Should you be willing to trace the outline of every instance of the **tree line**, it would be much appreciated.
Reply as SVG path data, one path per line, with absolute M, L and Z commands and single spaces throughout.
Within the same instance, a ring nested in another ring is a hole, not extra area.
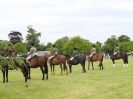
M 44 43 L 40 43 L 40 42 L 39 38 L 41 37 L 41 33 L 36 31 L 31 25 L 27 27 L 27 33 L 25 41 L 23 41 L 22 33 L 18 31 L 12 31 L 8 34 L 9 40 L 9 41 L 4 40 L 0 40 L 0 53 L 1 55 L 6 48 L 7 48 L 9 43 L 11 43 L 17 54 L 24 54 L 28 52 L 30 48 L 32 43 L 34 43 L 38 51 L 51 51 L 53 44 L 55 44 L 58 49 L 60 54 L 71 54 L 74 47 L 76 47 L 80 53 L 81 52 L 91 51 L 92 47 L 92 45 L 95 45 L 97 50 L 97 52 L 106 52 L 108 50 L 114 50 L 114 49 L 117 43 L 120 47 L 120 51 L 125 52 L 129 52 L 133 51 L 133 41 L 126 35 L 122 35 L 118 37 L 114 35 L 113 35 L 106 40 L 102 45 L 102 43 L 98 41 L 95 43 L 93 43 L 86 39 L 82 38 L 79 36 L 75 36 L 71 38 L 70 38 L 67 36 L 60 38 L 54 43 L 49 42 L 46 46 Z

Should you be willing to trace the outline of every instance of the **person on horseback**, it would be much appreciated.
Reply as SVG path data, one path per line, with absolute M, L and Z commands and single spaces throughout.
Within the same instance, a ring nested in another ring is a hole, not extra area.
M 117 44 L 114 51 L 114 55 L 117 55 L 115 54 L 120 53 L 119 49 L 120 49 L 118 44 Z
M 34 43 L 31 44 L 30 52 L 28 53 L 28 57 L 25 59 L 29 60 L 36 55 L 37 55 L 37 50 L 35 46 L 34 47 Z
M 77 55 L 78 57 L 79 52 L 77 51 L 77 47 L 76 49 L 74 46 L 72 55 L 70 59 L 71 60 L 73 60 Z
M 96 53 L 96 48 L 94 44 L 93 47 L 91 51 L 90 57 Z
M 53 49 L 51 51 L 51 55 L 53 56 L 49 57 L 49 60 L 51 60 L 57 56 L 58 56 L 58 50 L 55 45 L 53 45 Z

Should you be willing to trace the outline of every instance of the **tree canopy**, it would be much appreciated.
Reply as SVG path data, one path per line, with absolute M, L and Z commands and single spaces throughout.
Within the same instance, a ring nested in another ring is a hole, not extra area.
M 11 31 L 8 35 L 9 38 L 11 43 L 14 44 L 19 43 L 17 42 L 22 42 L 23 38 L 22 39 L 22 34 L 20 32 L 16 31 Z

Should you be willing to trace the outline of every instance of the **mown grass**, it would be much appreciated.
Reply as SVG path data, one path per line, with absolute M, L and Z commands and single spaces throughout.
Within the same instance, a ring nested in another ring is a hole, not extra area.
M 56 74 L 52 76 L 49 68 L 49 78 L 46 82 L 46 80 L 43 81 L 41 80 L 42 76 L 40 69 L 32 69 L 31 71 L 31 75 L 32 79 L 28 81 L 29 88 L 26 88 L 24 83 L 24 79 L 20 70 L 14 70 L 9 72 L 9 82 L 3 84 L 2 81 L 2 73 L 0 73 L 0 99 L 133 99 L 133 57 L 129 57 L 129 67 L 124 69 L 122 60 L 120 60 L 116 61 L 116 67 L 114 68 L 110 59 L 104 59 L 104 70 L 99 70 L 98 65 L 98 63 L 94 63 L 95 67 L 95 70 L 87 70 L 87 73 L 82 73 L 81 65 L 73 66 L 73 73 L 67 75 L 64 73 L 61 77 L 60 73 L 60 69 L 57 65 L 55 69 Z M 87 62 L 86 64 L 86 70 L 87 68 Z

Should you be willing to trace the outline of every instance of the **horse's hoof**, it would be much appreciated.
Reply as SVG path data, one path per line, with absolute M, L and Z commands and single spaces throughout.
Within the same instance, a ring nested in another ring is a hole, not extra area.
M 28 87 L 28 85 L 25 85 L 25 87 Z
M 26 78 L 29 79 L 31 79 L 31 77 Z

